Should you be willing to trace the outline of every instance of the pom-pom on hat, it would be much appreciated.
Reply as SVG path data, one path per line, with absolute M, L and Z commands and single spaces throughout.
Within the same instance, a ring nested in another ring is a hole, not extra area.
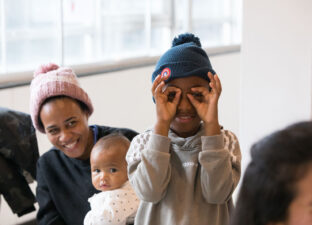
M 152 75 L 152 81 L 153 83 L 158 74 L 159 75 L 167 77 L 164 82 L 168 82 L 173 79 L 177 78 L 181 78 L 191 76 L 198 76 L 210 82 L 210 81 L 207 75 L 208 71 L 215 75 L 215 72 L 212 67 L 209 59 L 205 51 L 201 47 L 200 39 L 193 34 L 189 33 L 185 33 L 181 34 L 172 41 L 172 47 L 166 52 L 165 52 L 157 62 L 155 70 Z
M 41 65 L 34 73 L 34 77 L 31 83 L 30 88 L 30 112 L 33 124 L 36 129 L 43 133 L 45 133 L 44 129 L 39 121 L 39 115 L 41 107 L 45 100 L 51 97 L 60 96 L 65 96 L 70 97 L 84 103 L 87 107 L 90 116 L 93 112 L 93 106 L 91 101 L 87 94 L 80 86 L 78 82 L 77 76 L 71 68 L 60 67 L 55 64 L 51 63 L 46 65 Z

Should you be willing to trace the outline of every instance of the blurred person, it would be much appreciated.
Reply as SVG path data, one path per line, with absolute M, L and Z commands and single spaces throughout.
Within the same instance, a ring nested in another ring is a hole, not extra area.
M 231 220 L 231 225 L 312 225 L 312 122 L 301 122 L 292 125 L 286 128 L 275 132 L 265 137 L 253 145 L 251 149 L 251 160 L 245 172 L 237 201 L 236 207 Z

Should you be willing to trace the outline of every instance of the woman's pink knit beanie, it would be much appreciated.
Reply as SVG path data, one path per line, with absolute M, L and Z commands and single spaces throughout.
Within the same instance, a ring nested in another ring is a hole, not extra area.
M 56 96 L 67 96 L 80 101 L 87 106 L 89 115 L 93 114 L 93 108 L 92 103 L 88 95 L 80 86 L 78 82 L 77 77 L 73 70 L 69 68 L 60 67 L 55 64 L 51 63 L 46 65 L 41 65 L 34 73 L 34 77 L 31 83 L 30 88 L 30 112 L 33 124 L 36 129 L 43 133 L 45 133 L 44 129 L 39 122 L 39 115 L 41 108 L 42 103 L 48 98 Z

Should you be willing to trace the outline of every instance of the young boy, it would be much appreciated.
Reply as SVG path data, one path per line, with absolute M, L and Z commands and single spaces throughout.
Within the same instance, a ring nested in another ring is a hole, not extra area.
M 84 220 L 84 225 L 104 225 L 108 224 L 113 225 L 124 225 L 129 223 L 133 223 L 134 216 L 139 205 L 139 201 L 128 181 L 127 170 L 127 163 L 125 159 L 130 143 L 128 139 L 122 135 L 117 133 L 114 133 L 103 137 L 96 143 L 92 150 L 90 157 L 92 183 L 95 188 L 101 192 L 92 196 L 89 200 L 91 206 L 91 210 L 87 214 Z
M 223 130 L 219 124 L 218 117 L 218 101 L 221 91 L 221 83 L 211 66 L 208 56 L 202 48 L 199 39 L 191 34 L 183 34 L 173 40 L 173 46 L 160 59 L 152 76 L 152 92 L 156 107 L 157 119 L 153 129 L 136 136 L 132 141 L 126 158 L 128 163 L 128 171 L 130 182 L 141 201 L 135 220 L 135 224 L 160 225 L 158 224 L 197 225 L 207 224 L 212 225 L 228 225 L 230 210 L 233 206 L 231 196 L 240 178 L 240 164 L 241 156 L 238 141 L 233 133 Z

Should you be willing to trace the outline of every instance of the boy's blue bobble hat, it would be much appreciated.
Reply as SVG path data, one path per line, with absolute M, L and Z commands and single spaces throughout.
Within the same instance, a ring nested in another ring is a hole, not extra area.
M 207 75 L 208 71 L 215 75 L 215 72 L 212 67 L 209 59 L 205 51 L 201 47 L 200 39 L 193 34 L 189 33 L 185 33 L 181 34 L 172 41 L 172 47 L 166 52 L 165 52 L 157 62 L 155 70 L 152 75 L 152 81 L 153 83 L 157 75 L 166 76 L 165 82 L 168 82 L 176 78 L 180 78 L 192 76 L 198 76 L 210 82 L 210 81 Z

